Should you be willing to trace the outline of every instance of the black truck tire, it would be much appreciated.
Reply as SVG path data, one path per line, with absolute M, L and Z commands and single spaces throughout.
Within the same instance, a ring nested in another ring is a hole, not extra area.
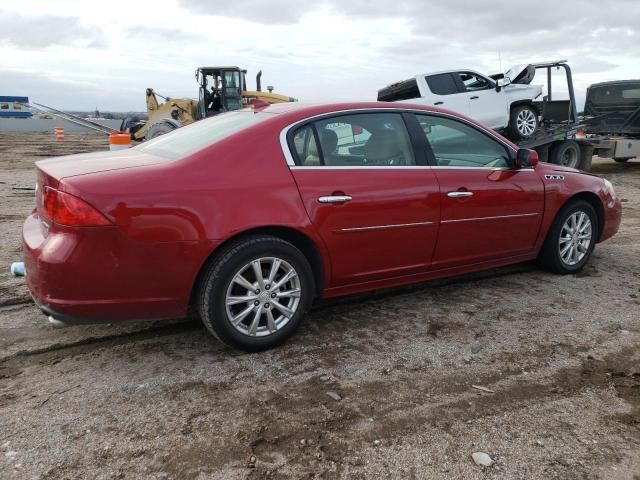
M 564 140 L 551 148 L 549 156 L 549 162 L 555 164 L 573 168 L 580 168 L 581 158 L 581 152 L 578 143 L 573 140 Z
M 586 171 L 590 171 L 593 157 L 594 153 L 594 149 L 593 145 L 586 143 L 579 143 L 580 153 L 580 162 L 579 169 Z

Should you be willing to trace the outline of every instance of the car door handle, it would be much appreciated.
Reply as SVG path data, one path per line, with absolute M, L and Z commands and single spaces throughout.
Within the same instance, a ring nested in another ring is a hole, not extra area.
M 437 101 L 439 102 L 435 102 L 434 105 L 441 105 L 445 102 L 441 101 Z
M 460 198 L 469 197 L 473 196 L 473 192 L 465 191 L 451 191 L 453 192 L 448 192 L 447 196 L 453 198 Z
M 318 202 L 323 203 L 343 203 L 352 200 L 352 197 L 347 195 L 333 195 L 331 196 L 321 196 L 318 198 Z
M 470 99 L 473 100 L 480 98 L 477 96 L 471 96 Z

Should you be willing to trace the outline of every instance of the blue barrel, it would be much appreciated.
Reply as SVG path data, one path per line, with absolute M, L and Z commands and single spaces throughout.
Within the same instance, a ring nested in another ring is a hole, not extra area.
M 25 274 L 24 262 L 14 262 L 13 264 L 12 262 L 10 269 L 11 273 L 15 276 L 24 276 Z

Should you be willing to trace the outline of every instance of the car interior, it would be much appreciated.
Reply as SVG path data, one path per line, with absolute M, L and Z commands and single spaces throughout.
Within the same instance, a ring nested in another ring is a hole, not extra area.
M 294 143 L 298 164 L 305 166 L 398 166 L 415 165 L 412 147 L 402 118 L 397 114 L 360 114 L 341 117 L 337 123 L 335 118 L 318 121 L 313 124 L 301 127 L 294 135 Z M 481 132 L 460 122 L 437 116 L 417 115 L 418 120 L 432 149 L 438 166 L 465 167 L 506 168 L 511 166 L 509 153 L 505 147 Z
M 505 147 L 482 133 L 462 123 L 445 118 L 434 116 L 418 115 L 419 122 L 431 147 L 438 166 L 469 167 L 506 168 L 510 166 L 509 154 Z
M 305 126 L 294 135 L 294 142 L 298 159 L 304 159 L 301 164 L 307 166 L 318 166 L 323 164 L 329 166 L 394 166 L 415 165 L 411 144 L 401 116 L 397 114 L 360 114 L 340 118 L 338 123 L 333 119 L 319 121 L 314 123 L 322 154 L 319 154 L 315 136 L 310 126 Z

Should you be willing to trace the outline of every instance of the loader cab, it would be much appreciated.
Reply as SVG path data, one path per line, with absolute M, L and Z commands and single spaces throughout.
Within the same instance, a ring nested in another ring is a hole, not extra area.
M 199 100 L 198 107 L 200 116 L 203 118 L 216 115 L 223 112 L 237 110 L 243 108 L 242 99 L 242 92 L 246 90 L 245 76 L 246 72 L 238 67 L 201 67 L 196 72 L 196 78 L 199 84 Z

